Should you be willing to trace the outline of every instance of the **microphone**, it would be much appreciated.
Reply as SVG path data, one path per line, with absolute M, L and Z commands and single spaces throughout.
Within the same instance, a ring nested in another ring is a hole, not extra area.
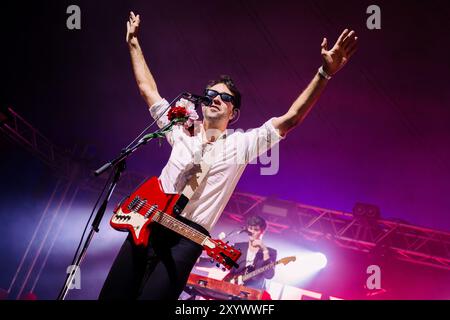
M 197 95 L 188 92 L 184 92 L 186 93 L 183 93 L 183 97 L 188 100 L 194 103 L 196 106 L 200 104 L 204 104 L 205 106 L 209 106 L 212 104 L 212 100 L 210 97 Z
M 246 227 L 242 228 L 238 233 L 238 234 L 245 233 L 249 235 L 251 235 L 253 234 L 249 231 L 248 231 Z

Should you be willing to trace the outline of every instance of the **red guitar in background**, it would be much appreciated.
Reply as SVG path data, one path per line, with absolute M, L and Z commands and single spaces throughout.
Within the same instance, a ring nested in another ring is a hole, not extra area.
M 168 194 L 164 193 L 159 180 L 156 176 L 146 180 L 128 197 L 122 201 L 114 211 L 110 224 L 116 230 L 130 232 L 136 245 L 147 246 L 149 237 L 153 223 L 158 223 L 187 238 L 202 246 L 208 255 L 228 269 L 239 266 L 235 263 L 242 253 L 230 245 L 220 240 L 213 239 L 175 218 L 176 214 L 174 209 L 181 196 L 177 194 Z

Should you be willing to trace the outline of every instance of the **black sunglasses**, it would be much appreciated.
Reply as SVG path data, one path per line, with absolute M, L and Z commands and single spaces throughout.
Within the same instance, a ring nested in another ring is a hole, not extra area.
M 233 96 L 229 94 L 224 92 L 220 93 L 214 90 L 210 89 L 205 89 L 205 95 L 210 98 L 213 99 L 218 95 L 220 95 L 221 99 L 225 102 L 230 102 L 234 104 L 234 98 Z

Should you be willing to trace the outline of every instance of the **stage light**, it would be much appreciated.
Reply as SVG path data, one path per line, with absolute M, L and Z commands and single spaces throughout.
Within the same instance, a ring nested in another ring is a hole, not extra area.
M 314 252 L 316 253 L 311 254 L 310 259 L 310 264 L 320 270 L 321 269 L 325 268 L 327 264 L 327 260 L 326 256 L 322 253 L 318 252 Z
M 280 244 L 278 251 L 278 258 L 281 257 L 295 256 L 296 260 L 285 265 L 280 265 L 276 267 L 275 277 L 273 279 L 274 281 L 294 286 L 304 285 L 310 281 L 323 269 L 327 266 L 327 257 L 322 252 L 310 250 L 296 246 L 281 246 Z
M 381 218 L 380 210 L 377 206 L 369 204 L 360 203 L 356 203 L 353 209 L 353 214 L 355 218 L 363 219 L 368 220 L 376 220 Z
M 269 226 L 268 230 L 273 232 L 280 233 L 287 229 L 294 228 L 299 224 L 298 217 L 298 212 L 296 203 L 279 199 L 274 197 L 267 197 L 264 202 L 260 204 L 256 210 L 260 212 L 258 213 L 267 220 Z

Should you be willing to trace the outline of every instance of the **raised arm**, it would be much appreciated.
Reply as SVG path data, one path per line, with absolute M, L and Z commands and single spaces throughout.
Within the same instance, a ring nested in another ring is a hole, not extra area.
M 146 62 L 138 40 L 138 33 L 140 21 L 140 16 L 130 12 L 130 16 L 127 22 L 127 28 L 126 41 L 128 45 L 130 53 L 132 66 L 136 81 L 141 95 L 147 103 L 149 107 L 162 99 L 158 92 L 157 86 L 155 81 Z
M 357 46 L 357 41 L 356 32 L 345 29 L 340 36 L 331 50 L 327 50 L 327 39 L 324 38 L 321 45 L 321 53 L 323 61 L 322 68 L 322 74 L 318 71 L 307 87 L 294 102 L 286 114 L 280 117 L 275 118 L 272 122 L 275 128 L 278 129 L 280 134 L 284 136 L 292 129 L 302 122 L 314 105 L 320 96 L 329 80 L 327 78 L 332 76 L 345 65 L 356 50 Z

